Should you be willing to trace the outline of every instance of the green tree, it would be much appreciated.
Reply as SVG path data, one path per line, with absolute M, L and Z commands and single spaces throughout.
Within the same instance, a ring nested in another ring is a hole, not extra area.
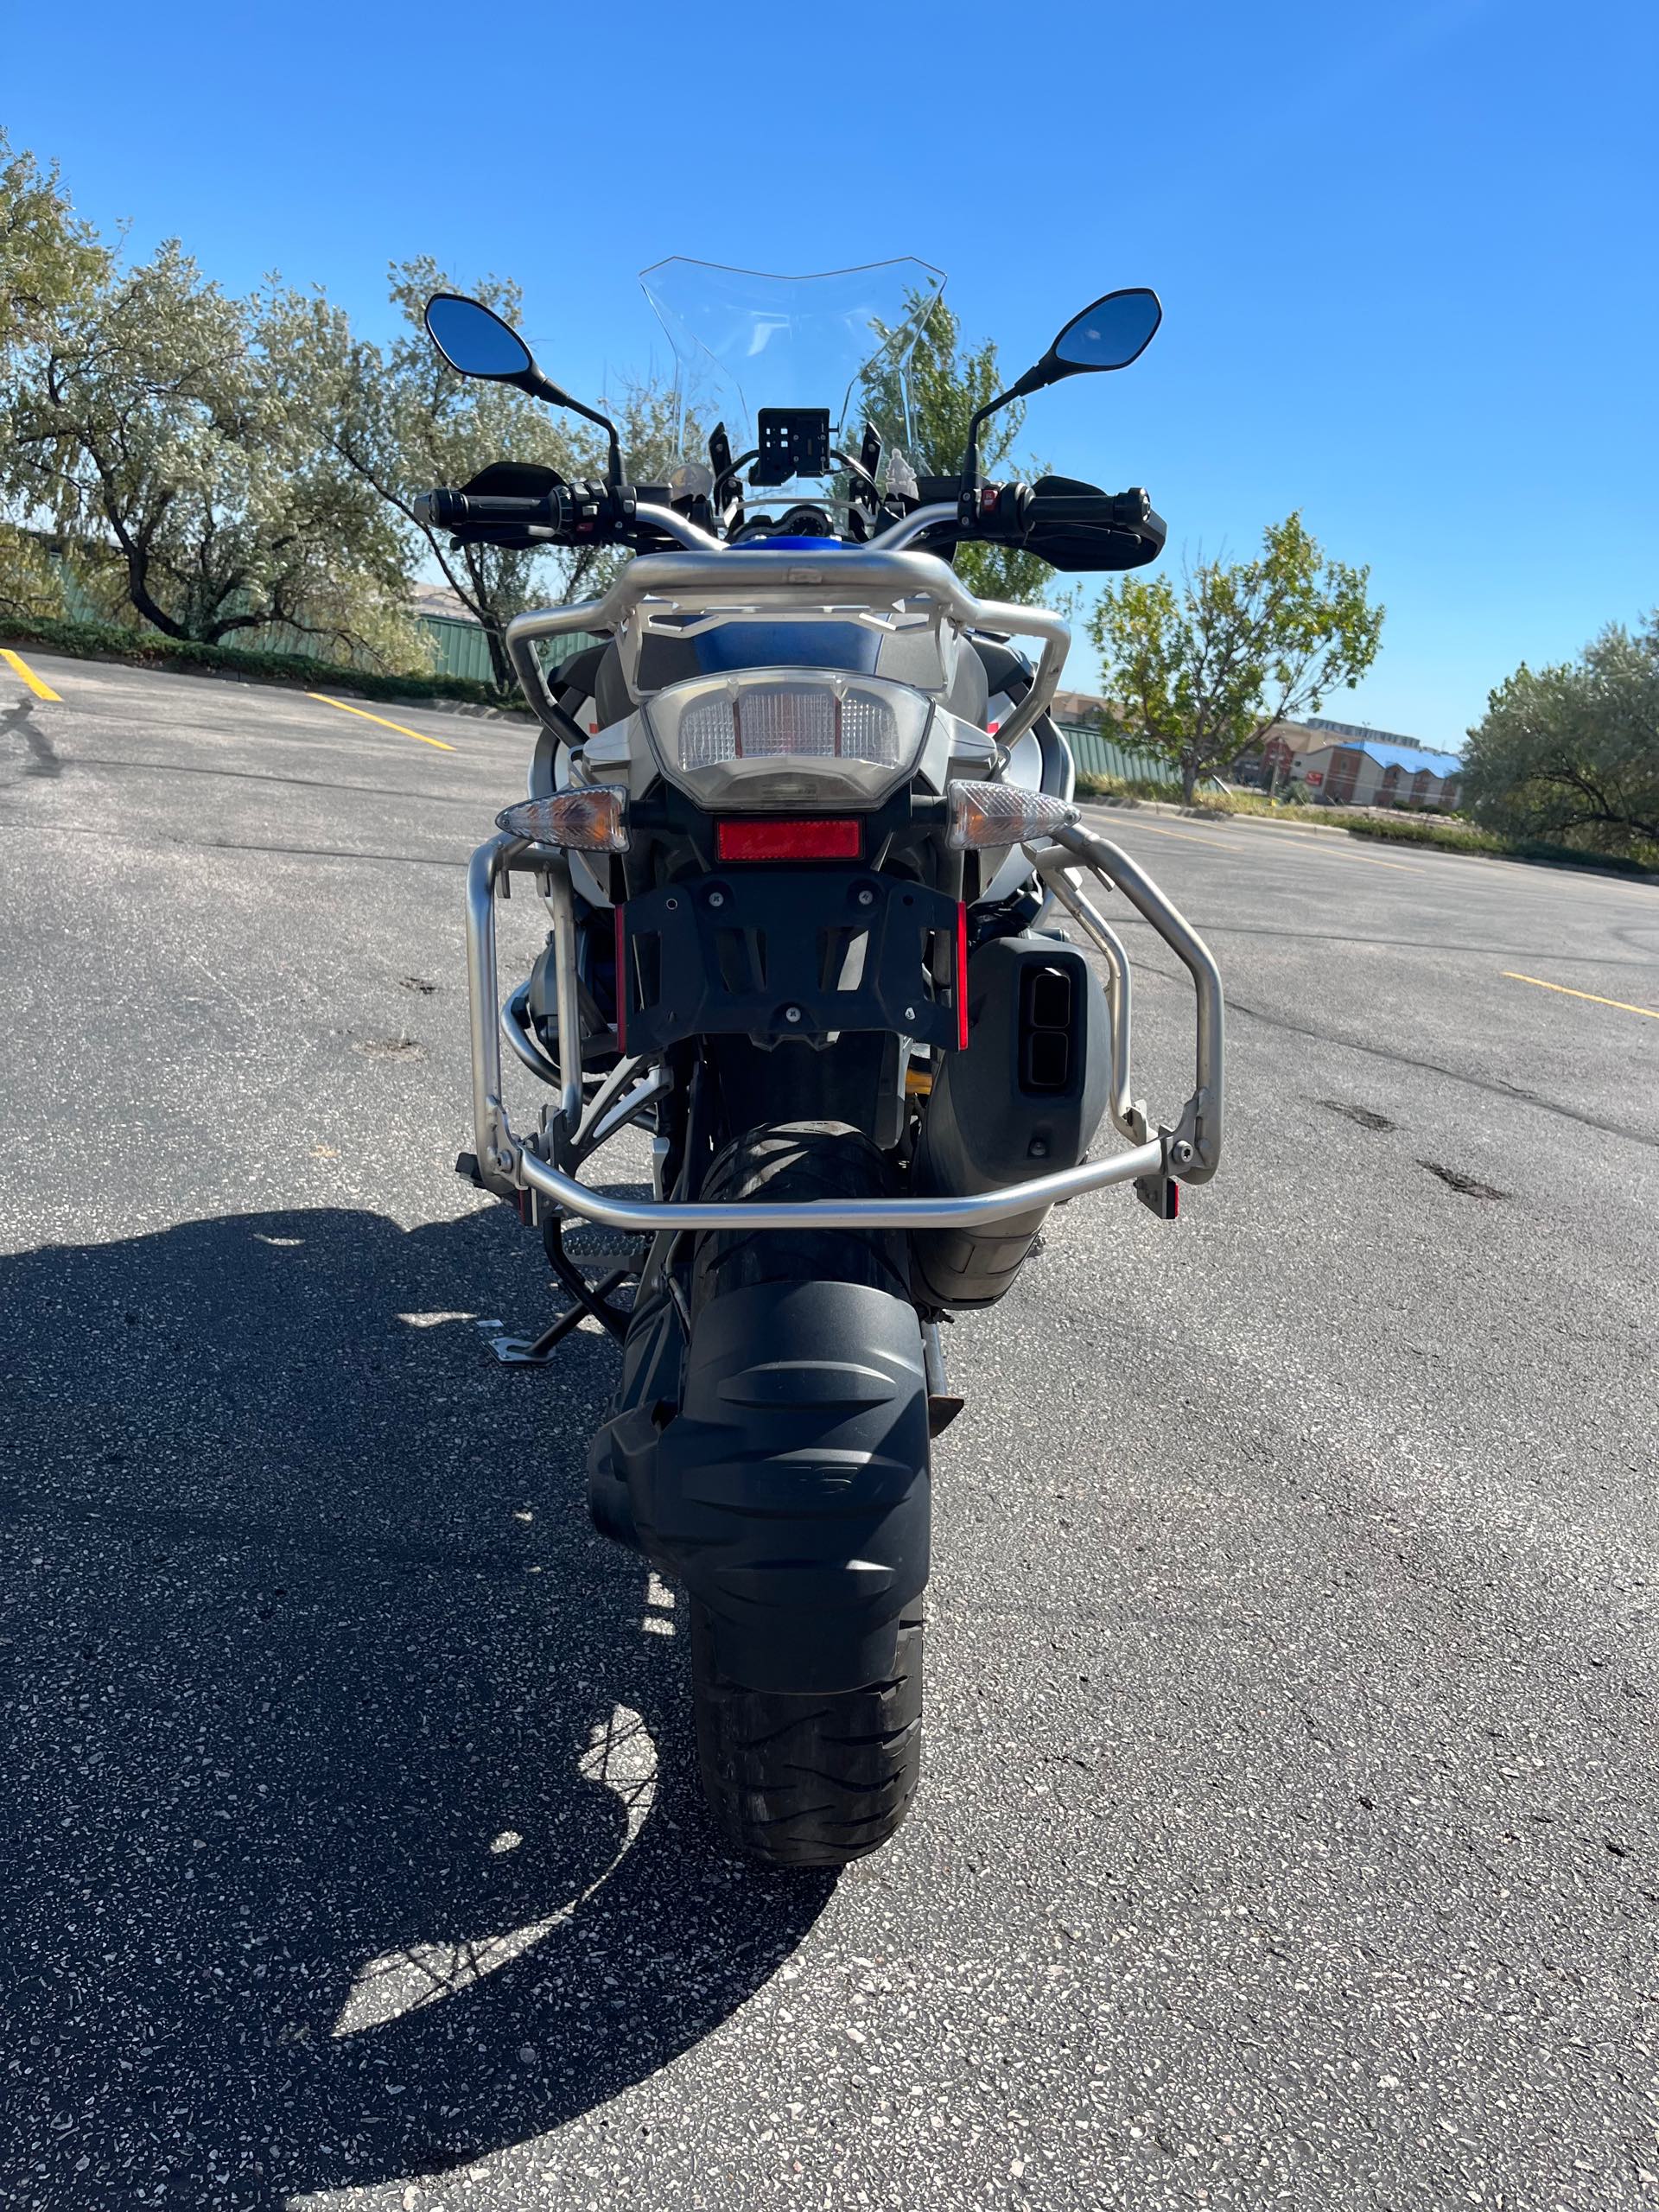
M 1328 560 L 1296 512 L 1264 531 L 1262 554 L 1243 563 L 1200 562 L 1186 569 L 1179 589 L 1169 576 L 1125 575 L 1104 592 L 1088 625 L 1124 729 L 1133 741 L 1179 770 L 1185 804 L 1192 804 L 1200 778 L 1226 766 L 1280 722 L 1316 709 L 1338 686 L 1353 687 L 1376 655 L 1385 610 L 1368 601 L 1369 569 Z
M 378 501 L 331 460 L 308 410 L 308 347 L 327 308 L 267 286 L 251 299 L 235 299 L 206 279 L 176 241 L 168 241 L 147 264 L 121 270 L 111 257 L 33 308 L 7 353 L 0 395 L 0 486 L 25 519 L 41 517 L 101 574 L 143 621 L 172 637 L 214 642 L 274 621 L 405 666 L 421 656 L 399 541 Z
M 4 482 L 14 416 L 6 398 L 28 345 L 73 302 L 91 293 L 107 273 L 108 257 L 87 226 L 76 218 L 55 166 L 43 168 L 28 150 L 14 152 L 0 130 L 0 484 Z M 50 618 L 63 613 L 62 576 L 36 534 L 0 518 L 0 611 L 15 615 Z
M 899 371 L 884 365 L 866 381 L 866 413 L 884 435 L 900 439 L 918 475 L 959 476 L 966 456 L 969 421 L 976 411 L 1007 387 L 994 340 L 964 347 L 959 319 L 941 299 L 935 301 L 924 323 L 901 380 L 908 397 L 908 436 L 903 435 L 906 413 Z M 969 588 L 984 598 L 1069 609 L 1076 594 L 1057 590 L 1054 571 L 1038 556 L 1009 548 L 966 543 L 957 550 L 953 564 Z M 991 480 L 1021 476 L 1031 482 L 1047 473 L 1046 464 L 1017 461 L 1014 457 L 1027 410 L 1020 400 L 990 417 L 982 429 L 978 456 L 982 474 Z
M 0 613 L 35 620 L 60 619 L 65 610 L 61 575 L 36 536 L 0 518 Z
M 107 276 L 111 257 L 90 226 L 76 217 L 55 164 L 43 168 L 28 149 L 13 152 L 3 130 L 0 128 L 0 357 L 38 334 L 53 316 L 92 292 Z
M 510 386 L 458 376 L 446 366 L 423 328 L 423 308 L 433 292 L 459 289 L 433 259 L 421 257 L 391 269 L 391 296 L 406 326 L 385 350 L 340 333 L 316 355 L 317 393 L 312 412 L 327 424 L 333 458 L 383 502 L 404 541 L 407 556 L 434 568 L 486 632 L 496 681 L 506 690 L 515 682 L 504 644 L 506 624 L 526 608 L 600 589 L 626 556 L 615 550 L 518 550 L 483 544 L 453 545 L 448 533 L 424 523 L 414 511 L 417 495 L 436 486 L 459 486 L 490 463 L 507 460 L 549 467 L 568 480 L 602 477 L 607 456 L 603 435 L 579 419 L 560 416 Z M 671 395 L 657 385 L 626 385 L 613 408 L 630 480 L 660 481 L 670 465 L 675 417 Z M 473 292 L 511 323 L 519 319 L 522 296 L 516 283 L 490 277 Z
M 1577 662 L 1535 672 L 1524 665 L 1491 694 L 1486 715 L 1471 733 L 1463 779 L 1464 797 L 1481 822 L 1513 836 L 1536 837 L 1659 863 L 1659 614 L 1657 609 L 1634 635 L 1619 625 L 1606 628 Z

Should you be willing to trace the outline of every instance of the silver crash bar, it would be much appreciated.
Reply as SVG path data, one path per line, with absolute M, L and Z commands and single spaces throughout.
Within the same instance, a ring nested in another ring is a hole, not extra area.
M 1052 846 L 1026 849 L 1041 880 L 1069 911 L 1106 961 L 1112 1038 L 1111 1119 L 1122 1134 L 1142 1141 L 1148 1135 L 1145 1108 L 1129 1096 L 1130 969 L 1126 947 L 1073 878 L 1081 867 L 1123 893 L 1185 965 L 1194 987 L 1196 1022 L 1194 1088 L 1174 1126 L 1162 1128 L 1171 1176 L 1198 1185 L 1213 1177 L 1221 1158 L 1224 1102 L 1224 1003 L 1219 972 L 1206 944 L 1168 898 L 1122 849 L 1074 823 L 1057 832 Z
M 580 1038 L 574 918 L 568 862 L 560 850 L 502 834 L 477 849 L 468 869 L 467 930 L 475 1156 L 480 1181 L 501 1194 L 531 1189 L 568 1212 L 617 1230 L 641 1234 L 730 1227 L 739 1216 L 746 1228 L 790 1230 L 809 1226 L 916 1230 L 977 1226 L 1014 1217 L 1114 1185 L 1166 1178 L 1197 1184 L 1210 1179 L 1220 1161 L 1222 1138 L 1223 999 L 1218 972 L 1204 943 L 1154 884 L 1118 848 L 1073 823 L 1058 830 L 1053 843 L 1027 849 L 1039 877 L 1072 913 L 1106 959 L 1112 1036 L 1110 1118 L 1132 1147 L 1108 1157 L 982 1193 L 958 1196 L 798 1202 L 632 1200 L 600 1192 L 555 1166 L 512 1129 L 504 1100 L 495 915 L 497 887 L 513 872 L 535 876 L 553 916 L 555 998 L 560 1040 Z M 1091 875 L 1097 888 L 1119 888 L 1188 967 L 1198 1001 L 1195 1090 L 1173 1124 L 1151 1128 L 1143 1106 L 1129 1097 L 1129 964 L 1122 944 L 1073 877 Z M 578 1053 L 561 1053 L 559 1112 L 552 1126 L 577 1152 L 601 1122 L 605 1100 L 595 1100 L 585 1123 Z

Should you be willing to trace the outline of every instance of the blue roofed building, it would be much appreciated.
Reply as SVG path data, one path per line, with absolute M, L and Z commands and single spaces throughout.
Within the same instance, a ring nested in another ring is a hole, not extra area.
M 1291 759 L 1290 775 L 1326 803 L 1337 804 L 1449 809 L 1456 807 L 1463 765 L 1456 755 L 1432 751 L 1416 745 L 1358 734 L 1338 736 L 1311 728 L 1296 733 L 1306 741 Z

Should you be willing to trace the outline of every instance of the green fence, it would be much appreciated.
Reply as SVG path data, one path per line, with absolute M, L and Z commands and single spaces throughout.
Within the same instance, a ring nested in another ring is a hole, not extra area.
M 420 627 L 435 645 L 436 673 L 487 683 L 494 680 L 486 634 L 480 624 L 464 620 L 425 614 L 420 618 Z
M 1179 775 L 1167 762 L 1156 756 L 1127 747 L 1107 737 L 1097 726 L 1065 725 L 1058 725 L 1071 748 L 1079 773 L 1109 777 L 1122 780 L 1144 779 L 1179 789 Z
M 434 647 L 433 673 L 487 683 L 494 680 L 486 633 L 477 622 L 448 616 L 421 615 L 416 625 Z M 278 622 L 235 632 L 226 641 L 241 651 L 291 655 L 335 666 L 380 671 L 382 665 L 372 656 Z M 61 575 L 66 616 L 72 621 L 111 621 L 141 630 L 144 626 L 131 612 L 113 618 L 86 593 L 73 570 L 63 569 Z M 559 658 L 564 658 L 598 641 L 586 633 L 575 633 L 559 642 Z

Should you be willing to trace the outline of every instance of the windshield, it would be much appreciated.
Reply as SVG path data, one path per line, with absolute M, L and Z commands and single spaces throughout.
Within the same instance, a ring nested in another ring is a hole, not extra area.
M 839 502 L 846 483 L 835 452 L 858 460 L 868 420 L 882 442 L 884 477 L 910 442 L 904 367 L 944 283 L 944 272 L 910 257 L 809 276 L 779 276 L 673 257 L 641 272 L 641 283 L 671 343 L 677 360 L 683 464 L 708 468 L 708 434 L 723 423 L 750 505 L 816 499 Z M 761 423 L 761 410 L 827 413 L 831 461 L 827 467 L 800 466 L 823 458 L 813 444 L 813 424 Z M 754 459 L 765 432 L 767 450 L 757 470 Z

